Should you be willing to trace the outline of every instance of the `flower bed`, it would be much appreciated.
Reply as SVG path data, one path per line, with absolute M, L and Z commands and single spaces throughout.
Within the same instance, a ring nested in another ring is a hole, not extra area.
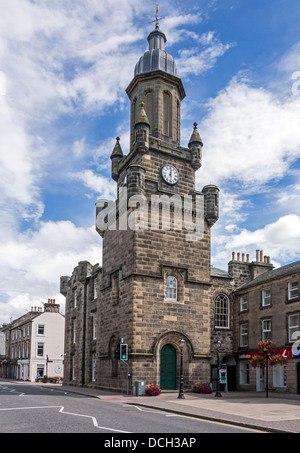
M 212 392 L 212 390 L 209 384 L 203 383 L 195 383 L 193 387 L 193 392 L 197 393 L 206 394 L 211 394 Z
M 153 384 L 150 384 L 146 385 L 146 396 L 157 396 L 161 394 L 161 390 L 158 385 L 151 383 Z

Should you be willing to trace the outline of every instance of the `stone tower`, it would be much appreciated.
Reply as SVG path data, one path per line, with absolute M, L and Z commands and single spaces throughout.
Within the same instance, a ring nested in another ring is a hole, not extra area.
M 96 204 L 97 230 L 103 239 L 102 275 L 97 307 L 99 356 L 97 386 L 125 390 L 127 382 L 127 367 L 115 358 L 115 348 L 121 340 L 128 345 L 128 363 L 130 371 L 130 387 L 137 381 L 156 382 L 163 389 L 178 389 L 180 355 L 179 340 L 184 339 L 183 357 L 185 386 L 190 387 L 195 380 L 210 382 L 211 339 L 210 254 L 210 229 L 218 218 L 218 187 L 211 185 L 207 186 L 200 192 L 195 191 L 195 173 L 201 166 L 203 144 L 195 122 L 187 148 L 180 145 L 180 109 L 185 93 L 174 59 L 165 49 L 166 37 L 157 24 L 148 37 L 149 49 L 143 54 L 136 65 L 133 79 L 126 90 L 131 104 L 130 149 L 128 155 L 123 155 L 119 137 L 111 156 L 111 165 L 112 178 L 118 183 L 117 201 L 98 200 Z

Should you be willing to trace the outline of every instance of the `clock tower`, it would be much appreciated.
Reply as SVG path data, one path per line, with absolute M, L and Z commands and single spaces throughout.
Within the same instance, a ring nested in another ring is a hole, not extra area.
M 180 118 L 181 102 L 185 96 L 183 84 L 178 75 L 175 60 L 165 49 L 166 39 L 157 22 L 155 28 L 148 36 L 148 48 L 138 61 L 134 71 L 134 76 L 126 91 L 130 101 L 130 151 L 124 156 L 119 137 L 111 154 L 111 173 L 118 186 L 116 202 L 97 200 L 97 230 L 103 239 L 103 254 L 101 283 L 98 308 L 100 361 L 98 386 L 125 390 L 130 370 L 130 387 L 136 381 L 156 382 L 163 389 L 179 389 L 180 339 L 184 339 L 183 356 L 184 384 L 189 389 L 194 381 L 210 382 L 211 326 L 210 229 L 218 218 L 218 188 L 213 185 L 206 186 L 200 191 L 195 191 L 195 173 L 201 166 L 203 144 L 195 122 L 187 148 L 180 145 Z M 115 350 L 120 341 L 128 345 L 128 368 L 115 357 Z

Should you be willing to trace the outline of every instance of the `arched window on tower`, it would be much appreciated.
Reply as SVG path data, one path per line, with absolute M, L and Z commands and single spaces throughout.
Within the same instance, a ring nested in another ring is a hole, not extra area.
M 165 91 L 163 94 L 163 134 L 171 137 L 171 95 L 169 92 Z
M 220 294 L 216 297 L 215 302 L 215 328 L 229 328 L 229 301 L 228 297 L 224 294 Z
M 152 90 L 149 90 L 145 92 L 145 108 L 146 112 L 150 125 L 150 132 L 152 132 L 153 118 L 153 94 Z
M 177 131 L 176 130 L 177 137 L 177 142 L 180 143 L 180 103 L 178 99 L 177 101 L 177 111 L 176 109 L 177 119 L 176 123 Z
M 168 299 L 177 300 L 177 279 L 173 276 L 168 276 L 166 282 L 166 298 Z

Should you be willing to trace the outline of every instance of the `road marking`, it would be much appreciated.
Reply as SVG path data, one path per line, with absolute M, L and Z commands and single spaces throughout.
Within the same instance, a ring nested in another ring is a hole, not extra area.
M 64 411 L 64 406 L 61 406 L 59 412 L 64 414 L 82 417 L 91 418 L 93 423 L 94 427 L 110 431 L 124 433 L 130 433 L 132 432 L 122 430 L 118 430 L 118 429 L 99 426 L 96 418 L 92 416 L 88 415 L 81 414 L 68 412 Z
M 90 418 L 92 421 L 95 428 L 116 432 L 123 433 L 130 433 L 132 432 L 117 429 L 113 428 L 110 428 L 98 425 L 97 419 L 93 416 L 75 413 L 64 411 L 64 406 L 36 406 L 32 407 L 26 407 L 6 408 L 0 408 L 0 411 L 9 411 L 18 410 L 39 409 L 43 409 L 54 408 L 58 409 L 59 407 L 59 413 L 67 415 L 71 415 L 81 417 Z
M 127 407 L 130 406 L 137 409 L 138 410 L 142 412 L 157 414 L 159 414 L 170 417 L 175 417 L 180 415 L 174 414 L 170 414 L 162 410 L 157 410 L 157 411 L 150 408 L 150 409 L 141 408 L 141 407 L 129 404 L 130 405 L 124 404 L 123 407 Z
M 36 406 L 34 407 L 24 407 L 6 408 L 0 408 L 0 411 L 6 411 L 19 410 L 36 409 L 54 408 L 61 408 L 61 406 Z

